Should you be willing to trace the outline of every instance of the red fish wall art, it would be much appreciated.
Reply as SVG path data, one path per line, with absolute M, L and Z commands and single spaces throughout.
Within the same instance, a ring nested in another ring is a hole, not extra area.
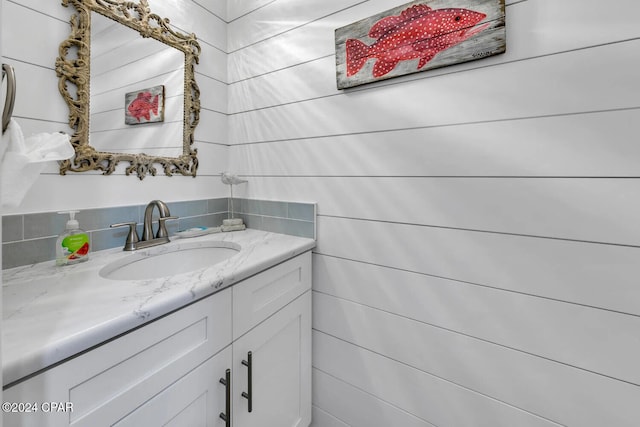
M 130 125 L 146 123 L 160 122 L 164 121 L 164 84 L 150 88 L 128 93 L 125 94 L 125 124 Z
M 479 59 L 506 52 L 505 4 L 503 0 L 423 0 L 412 2 L 335 30 L 336 45 L 337 87 L 342 89 L 408 74 Z

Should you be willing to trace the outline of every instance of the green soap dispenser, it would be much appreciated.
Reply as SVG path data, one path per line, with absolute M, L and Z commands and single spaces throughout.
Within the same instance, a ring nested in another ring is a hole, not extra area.
M 80 211 L 74 211 L 69 211 L 57 212 L 60 214 L 69 214 L 70 218 L 66 225 L 66 229 L 58 238 L 56 242 L 56 265 L 61 266 L 75 264 L 89 260 L 89 252 L 90 246 L 88 234 L 79 228 L 79 224 L 74 215 Z

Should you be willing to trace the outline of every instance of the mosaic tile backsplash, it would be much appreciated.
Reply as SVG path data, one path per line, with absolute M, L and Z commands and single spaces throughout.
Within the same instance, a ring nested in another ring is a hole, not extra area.
M 55 259 L 55 243 L 58 235 L 64 230 L 69 215 L 60 215 L 54 212 L 2 216 L 2 268 L 6 269 Z M 315 228 L 316 206 L 312 203 L 285 202 L 234 198 L 233 203 L 235 217 L 243 218 L 246 226 L 250 228 L 315 239 Z M 92 252 L 124 245 L 128 228 L 110 228 L 110 224 L 135 221 L 138 223 L 138 234 L 142 235 L 142 225 L 146 204 L 140 205 L 83 210 L 76 215 L 82 229 L 90 234 Z M 170 235 L 177 231 L 199 226 L 215 227 L 222 224 L 222 220 L 228 218 L 230 198 L 212 199 L 167 203 L 172 215 L 179 216 L 178 220 L 166 222 Z

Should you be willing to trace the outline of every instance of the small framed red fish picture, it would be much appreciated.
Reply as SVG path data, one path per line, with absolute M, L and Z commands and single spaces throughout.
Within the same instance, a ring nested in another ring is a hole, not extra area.
M 160 85 L 153 87 L 132 92 L 125 93 L 125 124 L 132 125 L 147 123 L 164 122 L 164 107 L 165 89 L 164 85 Z
M 506 52 L 505 0 L 422 0 L 408 3 L 335 30 L 336 52 L 336 72 L 338 89 L 343 89 L 390 78 L 488 57 Z

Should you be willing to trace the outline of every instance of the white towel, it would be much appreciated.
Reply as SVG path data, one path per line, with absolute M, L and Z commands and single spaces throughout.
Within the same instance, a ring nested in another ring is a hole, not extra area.
M 18 123 L 12 119 L 9 124 L 2 139 L 2 150 L 4 154 L 0 163 L 0 188 L 2 205 L 6 207 L 17 207 L 22 201 L 27 192 L 31 188 L 42 171 L 46 166 L 46 162 L 68 159 L 74 155 L 74 150 L 71 144 L 69 135 L 61 133 L 37 133 L 25 139 Z

